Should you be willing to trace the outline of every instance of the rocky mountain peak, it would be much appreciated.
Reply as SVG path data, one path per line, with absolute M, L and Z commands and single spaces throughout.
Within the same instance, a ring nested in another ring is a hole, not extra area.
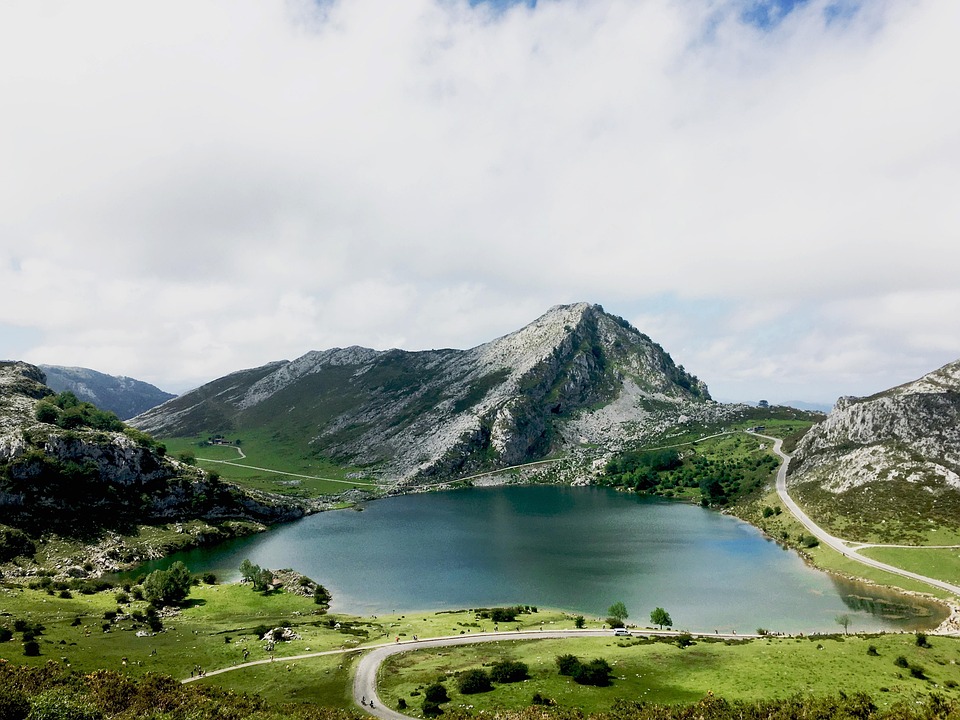
M 555 306 L 524 328 L 468 350 L 380 351 L 357 347 L 309 352 L 298 358 L 228 375 L 134 419 L 135 425 L 164 436 L 270 428 L 272 432 L 343 464 L 368 467 L 371 473 L 397 481 L 414 482 L 439 475 L 455 477 L 485 468 L 509 465 L 546 456 L 560 444 L 594 442 L 609 428 L 643 420 L 651 403 L 679 404 L 709 400 L 706 386 L 679 367 L 661 347 L 624 321 L 588 303 Z

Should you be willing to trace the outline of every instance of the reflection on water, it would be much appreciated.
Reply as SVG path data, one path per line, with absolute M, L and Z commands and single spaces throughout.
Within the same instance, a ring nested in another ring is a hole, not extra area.
M 887 620 L 896 624 L 898 629 L 913 631 L 929 629 L 938 625 L 946 619 L 949 613 L 946 606 L 917 596 L 904 594 L 865 583 L 835 578 L 831 577 L 843 602 L 850 610 Z
M 636 625 L 647 626 L 651 609 L 664 606 L 681 629 L 751 632 L 760 627 L 783 632 L 838 632 L 837 614 L 849 614 L 853 631 L 930 629 L 947 616 L 939 605 L 822 573 L 807 566 L 794 551 L 785 552 L 749 524 L 702 508 L 593 487 L 509 486 L 401 496 L 368 503 L 364 512 L 334 511 L 311 516 L 260 535 L 179 554 L 162 562 L 181 559 L 195 572 L 215 572 L 223 579 L 237 579 L 239 563 L 245 558 L 267 568 L 293 567 L 325 585 L 334 594 L 333 611 L 363 614 L 523 604 L 562 608 L 602 618 L 613 601 L 624 601 Z

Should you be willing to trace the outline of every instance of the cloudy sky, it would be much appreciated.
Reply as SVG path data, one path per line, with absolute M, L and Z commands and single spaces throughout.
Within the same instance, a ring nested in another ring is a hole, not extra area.
M 832 401 L 840 394 L 867 394 L 909 380 L 960 356 L 960 3 L 955 0 L 541 0 L 537 2 L 442 0 L 193 0 L 156 3 L 11 0 L 0 4 L 0 358 L 79 366 L 136 377 L 177 393 L 234 370 L 335 346 L 418 349 L 473 346 L 524 326 L 556 303 L 595 301 L 649 334 L 723 399 Z

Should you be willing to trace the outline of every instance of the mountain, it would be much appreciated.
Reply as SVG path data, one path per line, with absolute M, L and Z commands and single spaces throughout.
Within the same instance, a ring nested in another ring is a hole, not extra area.
M 310 352 L 293 361 L 280 361 L 223 377 L 141 414 L 130 423 L 163 438 L 211 433 L 235 434 L 255 430 L 299 444 L 307 452 L 388 480 L 416 484 L 434 477 L 453 478 L 542 458 L 557 450 L 595 443 L 608 444 L 637 433 L 640 426 L 683 414 L 685 408 L 705 405 L 710 400 L 706 385 L 677 365 L 663 348 L 621 318 L 608 314 L 600 306 L 583 303 L 554 307 L 525 328 L 469 350 L 380 351 L 359 347 Z
M 960 517 L 960 361 L 955 361 L 917 380 L 865 398 L 842 397 L 825 420 L 812 428 L 799 443 L 790 466 L 789 482 L 803 502 L 818 508 L 828 525 L 843 529 L 842 536 L 855 540 L 879 536 L 902 542 L 904 537 L 922 541 L 927 531 L 940 524 L 956 528 Z
M 36 537 L 48 531 L 71 537 L 95 537 L 106 531 L 130 532 L 139 524 L 164 523 L 201 518 L 209 521 L 246 520 L 273 522 L 303 515 L 302 508 L 246 493 L 197 468 L 167 457 L 163 446 L 144 433 L 123 425 L 114 415 L 82 402 L 56 395 L 44 384 L 45 376 L 39 368 L 22 362 L 0 362 L 0 532 L 0 538 L 9 536 L 10 527 Z M 4 543 L 0 541 L 0 561 L 4 561 Z
M 113 376 L 85 368 L 48 365 L 39 365 L 46 376 L 46 383 L 54 392 L 71 391 L 80 399 L 89 402 L 100 408 L 114 413 L 122 420 L 126 420 L 168 400 L 176 396 L 145 382 L 124 376 Z

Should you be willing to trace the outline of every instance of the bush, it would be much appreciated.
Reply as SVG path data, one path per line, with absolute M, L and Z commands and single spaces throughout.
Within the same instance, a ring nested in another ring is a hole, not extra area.
M 532 705 L 547 706 L 551 706 L 555 704 L 553 700 L 536 692 L 533 696 L 531 703 Z
M 915 639 L 916 645 L 921 648 L 928 648 L 932 647 L 928 640 L 926 633 L 921 632 L 917 632 Z
M 867 655 L 870 656 L 879 656 L 877 649 L 874 645 L 870 645 L 867 650 Z
M 34 657 L 40 655 L 40 648 L 39 643 L 32 639 L 27 641 L 23 645 L 23 651 L 25 656 L 29 656 Z
M 397 706 L 398 706 L 398 710 L 404 710 L 407 708 L 407 704 L 405 699 L 403 698 L 399 698 Z
M 585 619 L 583 615 L 578 615 L 574 620 L 574 624 L 576 629 L 583 629 L 585 626 Z
M 61 689 L 45 691 L 32 699 L 32 709 L 29 716 L 31 720 L 98 720 L 102 715 L 98 710 Z
M 441 715 L 443 711 L 439 703 L 427 700 L 424 700 L 422 706 L 423 714 L 427 717 L 435 717 Z
M 901 655 L 894 660 L 894 664 L 899 667 L 904 668 L 908 668 L 909 664 L 906 658 Z
M 571 654 L 567 654 L 556 657 L 556 662 L 559 674 L 563 676 L 573 676 L 581 664 L 579 658 Z
M 6 642 L 13 638 L 13 632 L 8 628 L 4 627 L 0 627 L 0 642 Z
M 27 698 L 19 691 L 12 688 L 5 688 L 0 688 L 0 720 L 24 720 L 28 715 L 30 711 L 30 704 Z
M 610 676 L 612 672 L 611 666 L 604 659 L 598 658 L 581 665 L 572 677 L 578 684 L 603 687 L 610 685 Z
M 425 688 L 424 693 L 425 701 L 440 703 L 450 701 L 445 686 L 439 682 L 435 682 Z
M 492 687 L 490 676 L 483 669 L 472 669 L 462 673 L 457 680 L 457 688 L 463 695 L 480 693 L 490 691 Z
M 503 684 L 523 681 L 529 677 L 528 667 L 525 663 L 514 660 L 503 660 L 494 664 L 489 671 L 489 678 L 494 682 Z

